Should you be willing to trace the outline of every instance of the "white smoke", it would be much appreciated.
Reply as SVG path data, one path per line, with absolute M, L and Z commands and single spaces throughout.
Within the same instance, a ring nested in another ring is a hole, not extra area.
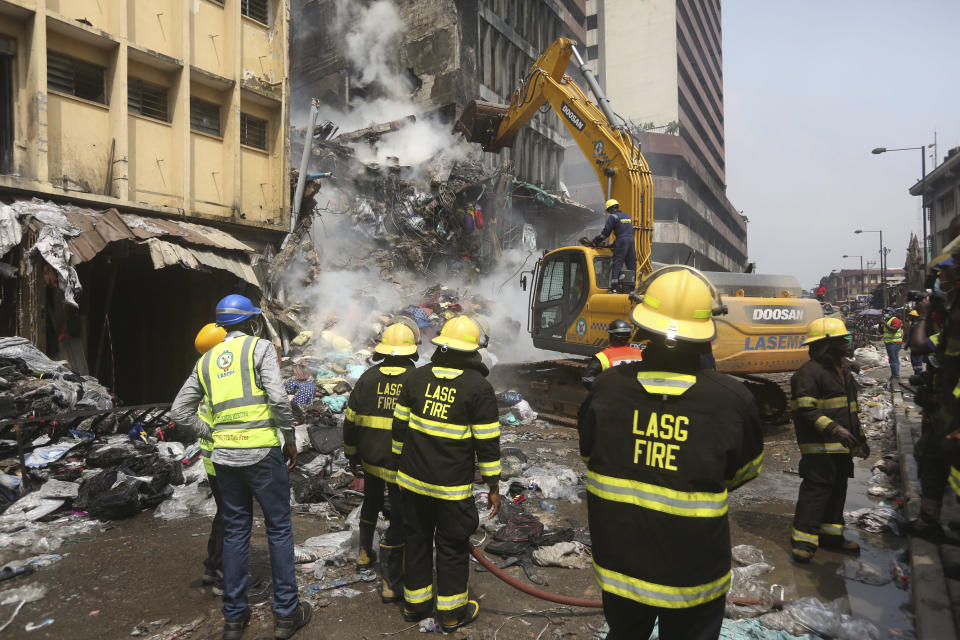
M 343 34 L 345 56 L 352 64 L 354 81 L 363 86 L 377 82 L 393 96 L 402 96 L 403 88 L 395 69 L 400 39 L 405 27 L 398 9 L 391 0 L 377 0 L 366 6 L 357 0 L 336 0 L 336 17 L 332 25 L 332 34 Z

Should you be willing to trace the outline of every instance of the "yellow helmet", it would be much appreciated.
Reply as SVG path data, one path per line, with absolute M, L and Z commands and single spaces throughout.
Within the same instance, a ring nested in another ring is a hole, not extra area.
M 919 313 L 914 309 L 915 310 L 911 310 L 908 315 L 914 317 L 919 317 Z
M 206 353 L 210 349 L 224 340 L 227 334 L 227 330 L 213 323 L 209 323 L 202 328 L 198 333 L 195 339 L 194 345 L 196 349 L 201 355 Z
M 486 347 L 489 341 L 488 329 L 483 321 L 478 318 L 465 315 L 459 315 L 447 321 L 443 326 L 439 335 L 431 340 L 433 344 L 458 351 L 473 352 Z
M 375 352 L 385 355 L 411 355 L 417 352 L 418 346 L 421 341 L 419 327 L 409 318 L 402 317 L 393 319 L 382 333 L 379 342 L 374 349 Z
M 671 265 L 657 270 L 650 274 L 635 294 L 639 301 L 631 312 L 631 320 L 641 328 L 667 337 L 668 341 L 679 340 L 695 342 L 709 342 L 716 336 L 716 329 L 713 315 L 725 312 L 716 289 L 700 271 L 684 265 Z
M 814 319 L 808 326 L 807 337 L 802 344 L 807 345 L 824 339 L 849 336 L 849 333 L 843 321 L 838 318 L 827 317 Z
M 615 206 L 619 206 L 620 203 L 616 200 L 614 199 L 610 199 L 606 201 L 605 206 L 605 210 L 609 210 L 611 207 Z

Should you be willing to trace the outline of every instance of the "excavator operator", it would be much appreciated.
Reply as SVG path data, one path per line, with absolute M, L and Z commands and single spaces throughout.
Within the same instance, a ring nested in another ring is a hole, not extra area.
M 635 273 L 637 268 L 637 260 L 634 239 L 632 218 L 626 213 L 620 210 L 620 203 L 613 198 L 604 203 L 608 216 L 605 226 L 600 234 L 593 239 L 593 244 L 598 247 L 612 233 L 614 234 L 613 259 L 611 274 L 611 289 L 618 281 L 624 264 Z

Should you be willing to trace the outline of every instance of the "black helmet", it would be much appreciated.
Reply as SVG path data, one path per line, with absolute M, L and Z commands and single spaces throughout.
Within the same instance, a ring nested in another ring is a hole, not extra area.
M 611 343 L 619 345 L 627 344 L 632 336 L 633 329 L 628 321 L 621 319 L 616 319 L 609 324 L 607 330 Z

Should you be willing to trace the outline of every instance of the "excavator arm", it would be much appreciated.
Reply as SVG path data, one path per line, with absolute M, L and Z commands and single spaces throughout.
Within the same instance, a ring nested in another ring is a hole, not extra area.
M 618 119 L 614 114 L 588 66 L 584 64 L 575 48 L 575 42 L 566 38 L 559 38 L 549 46 L 532 66 L 528 75 L 513 94 L 509 106 L 476 101 L 468 105 L 456 127 L 471 141 L 481 143 L 485 151 L 496 152 L 513 144 L 517 134 L 544 104 L 549 104 L 566 127 L 582 152 L 591 162 L 605 196 L 619 201 L 621 209 L 632 217 L 639 275 L 645 276 L 652 271 L 653 209 L 652 174 L 638 146 L 623 126 L 615 124 Z M 572 55 L 577 57 L 580 67 L 600 105 L 595 104 L 566 73 Z

